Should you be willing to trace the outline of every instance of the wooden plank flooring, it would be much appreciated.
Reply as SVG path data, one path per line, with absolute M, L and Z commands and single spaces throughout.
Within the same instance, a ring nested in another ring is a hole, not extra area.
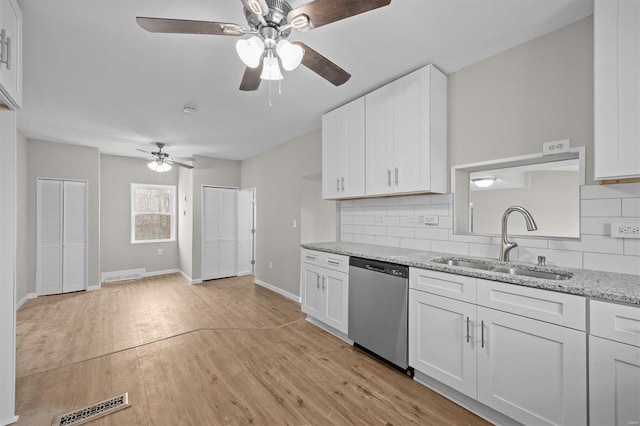
M 486 422 L 428 389 L 305 321 L 298 304 L 253 284 L 253 276 L 212 281 L 196 286 L 189 285 L 177 274 L 129 282 L 104 285 L 101 291 L 39 298 L 28 301 L 18 313 L 18 337 L 16 410 L 23 425 L 50 425 L 53 417 L 127 391 L 132 407 L 94 421 L 94 425 L 374 425 L 480 425 Z

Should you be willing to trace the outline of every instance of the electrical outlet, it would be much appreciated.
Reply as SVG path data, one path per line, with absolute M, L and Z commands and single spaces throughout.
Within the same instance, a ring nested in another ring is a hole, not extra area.
M 163 255 L 163 249 L 159 248 L 158 250 L 157 248 L 157 255 Z
M 636 224 L 620 223 L 611 223 L 611 236 L 618 238 L 640 238 L 640 225 Z
M 293 220 L 293 228 L 297 228 L 297 221 L 295 220 Z
M 565 140 L 560 140 L 544 143 L 543 144 L 543 155 L 550 155 L 569 152 L 570 148 L 570 139 L 563 139 Z
M 272 261 L 269 261 L 269 269 L 273 269 L 273 266 Z
M 437 215 L 425 215 L 423 218 L 423 222 L 424 224 L 433 225 L 437 225 L 439 222 L 439 216 Z

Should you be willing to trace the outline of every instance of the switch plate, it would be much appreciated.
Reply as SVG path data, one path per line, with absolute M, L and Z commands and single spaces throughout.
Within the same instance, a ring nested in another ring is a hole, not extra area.
M 269 269 L 273 269 L 273 265 L 271 260 L 269 263 Z
M 565 140 L 560 140 L 544 143 L 543 144 L 543 155 L 550 155 L 564 153 L 569 152 L 570 148 L 570 139 L 563 139 Z
M 157 248 L 157 255 L 163 255 L 163 249 L 159 248 L 158 250 Z
M 437 225 L 439 222 L 439 216 L 437 215 L 425 215 L 423 218 L 423 220 L 424 224 L 433 225 Z
M 297 226 L 297 221 L 295 220 L 293 220 L 293 228 L 296 228 Z
M 620 238 L 640 238 L 640 225 L 636 224 L 620 223 L 611 223 L 611 237 Z

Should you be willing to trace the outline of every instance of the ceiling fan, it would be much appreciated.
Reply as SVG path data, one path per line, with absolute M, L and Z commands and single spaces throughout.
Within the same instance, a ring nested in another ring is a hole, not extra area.
M 140 149 L 136 150 L 143 152 L 152 156 L 152 161 L 148 163 L 148 167 L 153 170 L 159 172 L 165 172 L 171 169 L 173 164 L 182 167 L 189 169 L 193 169 L 193 166 L 176 161 L 175 158 L 170 157 L 168 153 L 161 151 L 167 144 L 160 142 L 154 142 L 158 149 L 157 151 L 150 152 Z M 195 161 L 192 157 L 175 157 L 185 161 Z
M 287 40 L 292 30 L 305 31 L 388 5 L 392 0 L 315 0 L 294 9 L 286 0 L 242 0 L 249 29 L 233 23 L 142 17 L 135 18 L 139 25 L 148 32 L 219 35 L 240 37 L 246 35 L 254 35 L 250 38 L 238 40 L 235 48 L 246 67 L 239 90 L 254 91 L 258 89 L 262 80 L 282 80 L 280 65 L 287 71 L 293 70 L 301 63 L 336 86 L 344 84 L 352 75 L 316 51 L 299 41 L 291 43 Z

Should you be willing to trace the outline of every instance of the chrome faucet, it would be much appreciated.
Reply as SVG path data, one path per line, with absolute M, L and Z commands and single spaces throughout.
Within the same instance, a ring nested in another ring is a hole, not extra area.
M 525 217 L 526 226 L 528 231 L 534 231 L 538 229 L 536 224 L 531 214 L 524 208 L 520 206 L 514 206 L 507 208 L 503 215 L 502 220 L 501 236 L 500 261 L 509 261 L 509 254 L 510 250 L 517 246 L 517 243 L 509 241 L 507 235 L 507 224 L 509 215 L 513 212 L 519 212 Z

